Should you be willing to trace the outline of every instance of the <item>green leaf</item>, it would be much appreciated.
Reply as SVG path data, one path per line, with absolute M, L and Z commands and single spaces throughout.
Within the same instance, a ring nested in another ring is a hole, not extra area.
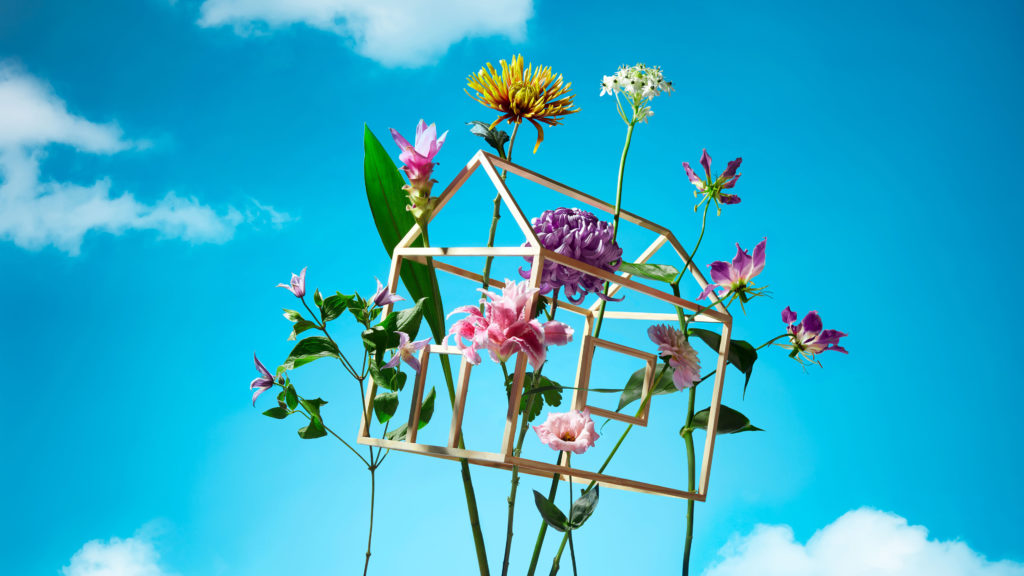
M 568 522 L 566 517 L 557 506 L 556 506 L 540 493 L 534 489 L 535 503 L 545 523 L 554 529 L 560 532 L 565 532 L 568 527 Z
M 349 305 L 355 296 L 344 295 L 339 292 L 336 295 L 325 298 L 320 306 L 322 316 L 324 322 L 332 321 L 342 315 L 348 309 Z
M 417 300 L 415 305 L 411 308 L 397 312 L 395 319 L 395 331 L 406 333 L 410 340 L 414 340 L 418 333 L 421 321 L 424 315 L 425 303 L 428 299 L 425 297 Z
M 506 158 L 504 147 L 509 140 L 508 133 L 497 128 L 490 128 L 488 123 L 478 121 L 471 121 L 466 124 L 471 126 L 470 130 L 472 134 L 483 137 L 487 144 L 496 150 L 501 158 Z
M 314 439 L 326 436 L 327 432 L 323 425 L 322 420 L 318 417 L 313 417 L 308 425 L 298 430 L 299 436 L 304 439 Z
M 297 322 L 304 319 L 300 312 L 293 310 L 287 309 L 283 309 L 283 316 L 287 319 L 292 322 Z
M 312 336 L 304 339 L 298 342 L 283 365 L 287 369 L 293 369 L 318 359 L 326 357 L 339 358 L 339 351 L 334 343 L 329 339 L 323 336 Z
M 274 407 L 263 412 L 263 415 L 268 416 L 272 418 L 279 419 L 283 419 L 287 417 L 291 412 L 284 408 L 278 407 Z
M 318 308 L 323 306 L 323 299 L 322 295 L 318 289 L 316 289 L 313 297 L 314 303 Z
M 758 357 L 757 350 L 747 342 L 739 340 L 732 340 L 730 344 L 728 362 L 745 374 L 744 397 L 754 365 Z M 690 335 L 696 335 L 717 353 L 720 349 L 721 337 L 718 333 L 709 330 L 697 328 L 692 328 L 688 331 Z
M 680 273 L 674 266 L 642 263 L 634 263 L 622 262 L 619 267 L 619 271 L 657 281 L 668 283 L 672 283 Z
M 420 298 L 412 308 L 389 314 L 386 318 L 376 325 L 362 332 L 362 339 L 366 350 L 372 354 L 378 363 L 383 362 L 383 354 L 385 350 L 397 347 L 399 343 L 398 331 L 405 332 L 411 340 L 415 339 L 418 332 L 420 322 L 423 317 L 426 298 Z
M 764 431 L 752 425 L 749 419 L 741 413 L 723 404 L 721 404 L 718 418 L 717 431 L 718 434 L 731 434 L 748 431 Z M 692 424 L 693 428 L 707 430 L 710 413 L 710 407 L 702 410 L 694 414 Z
M 316 419 L 321 419 L 320 410 L 321 406 L 328 403 L 320 398 L 312 399 L 299 398 L 299 403 Z
M 286 386 L 284 391 L 285 395 L 285 400 L 287 407 L 291 410 L 295 410 L 298 404 L 298 399 L 297 394 L 293 386 L 289 384 Z
M 520 414 L 525 414 L 532 401 L 532 407 L 526 421 L 531 422 L 542 412 L 544 405 L 555 407 L 560 406 L 562 399 L 562 386 L 542 375 L 537 375 L 535 385 L 533 381 L 533 372 L 524 375 L 524 382 L 520 405 Z M 510 374 L 505 383 L 507 397 L 509 397 L 515 374 Z M 541 394 L 541 399 L 534 399 L 537 394 Z
M 625 389 L 621 392 L 619 403 L 616 411 L 620 411 L 633 402 L 640 399 L 642 392 L 644 379 L 646 372 L 646 368 L 642 368 L 631 375 L 626 385 Z M 653 395 L 661 395 L 673 393 L 678 391 L 672 380 L 674 369 L 659 363 L 655 369 L 655 381 L 653 385 Z
M 394 415 L 397 410 L 399 403 L 398 394 L 394 392 L 389 392 L 376 395 L 373 401 L 373 406 L 376 417 L 380 423 L 385 423 Z
M 297 335 L 305 331 L 310 329 L 317 328 L 317 324 L 307 320 L 303 319 L 298 321 L 293 324 L 293 329 L 288 339 L 290 341 L 294 341 L 297 337 Z
M 407 427 L 408 429 L 407 423 L 403 423 L 397 428 L 386 433 L 385 432 L 384 438 L 388 440 L 397 441 L 405 441 L 408 432 Z
M 427 395 L 421 406 L 420 413 L 420 418 L 418 426 L 418 429 L 421 429 L 429 423 L 433 414 L 436 395 L 436 391 L 433 386 Z
M 409 203 L 407 195 L 402 189 L 405 183 L 398 169 L 380 143 L 368 128 L 364 126 L 364 178 L 368 201 L 380 238 L 389 258 L 393 255 L 394 248 L 414 224 L 414 218 L 405 208 Z M 409 294 L 414 301 L 432 294 L 432 284 L 427 267 L 407 260 L 401 268 L 401 278 Z M 441 342 L 445 335 L 444 321 L 437 312 L 440 302 L 425 309 L 424 314 L 436 342 Z M 412 243 L 412 247 L 423 247 L 422 238 L 418 238 Z
M 595 485 L 593 489 L 585 492 L 571 505 L 571 520 L 570 525 L 572 529 L 580 528 L 593 513 L 598 503 L 599 494 L 598 493 L 599 486 Z

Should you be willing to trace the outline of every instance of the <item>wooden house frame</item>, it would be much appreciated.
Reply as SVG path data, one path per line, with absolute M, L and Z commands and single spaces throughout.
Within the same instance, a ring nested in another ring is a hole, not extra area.
M 478 151 L 441 194 L 431 219 L 436 217 L 459 189 L 477 169 L 482 169 L 494 186 L 529 245 L 518 247 L 413 247 L 413 243 L 420 235 L 420 226 L 414 226 L 394 249 L 387 286 L 393 292 L 397 292 L 403 260 L 411 260 L 478 283 L 484 281 L 481 275 L 435 259 L 439 257 L 532 257 L 530 286 L 538 287 L 544 262 L 551 261 L 599 278 L 611 283 L 610 295 L 626 288 L 690 312 L 698 312 L 694 321 L 721 324 L 721 336 L 702 463 L 697 490 L 691 491 L 642 482 L 567 466 L 564 458 L 558 465 L 515 456 L 514 449 L 524 379 L 528 372 L 526 355 L 517 355 L 500 453 L 461 449 L 461 430 L 472 366 L 455 346 L 431 345 L 421 351 L 421 368 L 415 379 L 406 439 L 392 440 L 369 436 L 369 421 L 362 417 L 357 441 L 361 444 L 450 459 L 466 459 L 471 463 L 509 470 L 518 465 L 520 472 L 547 477 L 559 473 L 562 480 L 595 481 L 602 486 L 701 501 L 706 499 L 729 348 L 732 317 L 720 302 L 710 309 L 632 279 L 628 273 L 614 274 L 544 248 L 521 209 L 497 172 L 503 170 L 538 184 L 597 210 L 613 214 L 614 206 L 486 152 Z M 651 402 L 645 402 L 655 378 L 656 355 L 591 336 L 601 301 L 585 307 L 558 300 L 558 309 L 583 316 L 584 322 L 583 339 L 571 407 L 578 410 L 588 407 L 592 414 L 646 427 Z M 647 366 L 641 397 L 643 411 L 636 417 L 586 405 L 593 354 L 596 348 L 607 349 L 643 360 Z M 440 354 L 460 357 L 447 446 L 416 443 L 422 397 L 431 356 Z M 702 290 L 708 283 L 671 231 L 630 212 L 620 210 L 620 221 L 632 223 L 657 234 L 657 239 L 632 262 L 645 264 L 667 244 L 685 262 Z M 604 317 L 610 319 L 675 322 L 678 318 L 674 312 L 631 312 L 606 309 Z M 377 386 L 370 379 L 365 398 L 365 413 L 371 413 Z M 490 286 L 503 287 L 502 283 L 489 278 Z M 384 310 L 385 315 L 393 310 L 390 303 Z

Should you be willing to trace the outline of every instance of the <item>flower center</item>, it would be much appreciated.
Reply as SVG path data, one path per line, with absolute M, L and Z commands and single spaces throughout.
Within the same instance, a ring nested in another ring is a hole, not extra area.
M 574 441 L 577 439 L 572 431 L 565 431 L 561 436 L 561 440 L 566 441 Z

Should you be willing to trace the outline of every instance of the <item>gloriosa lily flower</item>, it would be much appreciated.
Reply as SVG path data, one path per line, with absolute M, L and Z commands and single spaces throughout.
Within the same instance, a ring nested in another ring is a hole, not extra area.
M 499 63 L 501 70 L 500 75 L 489 62 L 476 73 L 467 78 L 468 88 L 475 92 L 465 92 L 479 103 L 498 112 L 500 116 L 489 125 L 492 129 L 504 120 L 511 124 L 521 124 L 523 120 L 528 120 L 537 128 L 538 136 L 534 149 L 535 153 L 544 137 L 541 123 L 551 126 L 559 125 L 561 117 L 578 112 L 579 108 L 573 108 L 574 95 L 570 93 L 571 83 L 563 83 L 562 75 L 552 73 L 551 67 L 529 65 L 525 67 L 522 55 L 512 57 L 511 64 L 502 59 Z
M 615 96 L 618 111 L 623 120 L 631 126 L 639 122 L 646 122 L 653 113 L 649 105 L 653 98 L 663 93 L 671 93 L 674 89 L 670 81 L 666 81 L 660 68 L 656 66 L 652 67 L 639 63 L 634 66 L 621 66 L 614 75 L 602 77 L 600 96 L 609 95 Z M 624 96 L 631 109 L 631 117 L 627 119 L 623 108 L 619 100 L 620 94 Z
M 698 299 L 703 299 L 714 293 L 719 300 L 731 296 L 740 300 L 741 306 L 755 296 L 760 295 L 765 287 L 758 288 L 752 287 L 751 280 L 763 270 L 765 263 L 766 238 L 754 247 L 752 256 L 737 243 L 737 253 L 732 262 L 716 261 L 710 265 L 712 282 L 702 292 Z
M 430 197 L 432 186 L 437 181 L 431 178 L 435 164 L 432 160 L 440 150 L 447 135 L 447 131 L 438 138 L 435 124 L 427 125 L 422 118 L 417 125 L 415 143 L 411 144 L 395 129 L 390 129 L 393 139 L 402 151 L 399 158 L 404 164 L 402 168 L 408 176 L 410 183 L 402 188 L 409 193 L 410 205 L 407 209 L 411 211 L 418 224 L 425 225 L 436 204 L 436 199 Z
M 400 361 L 404 361 L 417 372 L 420 370 L 420 363 L 416 353 L 429 345 L 429 338 L 418 341 L 411 341 L 407 333 L 399 331 L 396 331 L 399 337 L 399 345 L 393 357 L 385 366 L 385 368 L 394 368 L 398 365 Z
M 588 409 L 581 411 L 574 410 L 563 413 L 549 413 L 544 423 L 533 427 L 541 442 L 558 451 L 571 451 L 577 454 L 582 454 L 590 447 L 594 445 L 599 436 L 595 430 L 595 426 Z
M 293 293 L 296 297 L 301 298 L 305 295 L 305 276 L 307 267 L 304 267 L 298 276 L 293 273 L 289 284 L 280 283 L 275 287 L 283 287 Z
M 700 366 L 697 353 L 687 340 L 683 332 L 666 325 L 655 325 L 648 328 L 648 337 L 658 346 L 658 354 L 663 357 L 667 356 L 669 365 L 674 369 L 673 378 L 674 385 L 681 391 L 690 387 L 700 380 Z
M 382 307 L 388 304 L 404 300 L 404 298 L 398 295 L 394 294 L 377 279 L 375 279 L 377 284 L 377 290 L 372 300 L 375 305 L 379 307 Z
M 461 306 L 449 314 L 464 313 L 468 315 L 452 325 L 449 335 L 455 337 L 457 346 L 471 364 L 476 365 L 481 361 L 479 350 L 487 350 L 494 362 L 504 362 L 517 353 L 525 353 L 530 363 L 536 370 L 546 361 L 546 347 L 552 345 L 564 345 L 571 341 L 574 329 L 559 321 L 549 321 L 543 324 L 529 317 L 530 311 L 527 305 L 538 289 L 529 287 L 527 282 L 516 283 L 507 279 L 505 288 L 497 293 L 478 288 L 490 301 L 485 303 L 483 313 L 475 306 Z
M 683 162 L 682 164 L 689 180 L 695 187 L 694 196 L 703 198 L 695 207 L 695 211 L 706 202 L 714 202 L 719 216 L 721 213 L 721 204 L 737 204 L 741 202 L 740 196 L 721 192 L 724 190 L 733 188 L 741 173 L 737 173 L 743 158 L 738 158 L 728 163 L 727 168 L 721 175 L 713 178 L 711 172 L 711 158 L 703 148 L 700 163 L 705 168 L 706 179 L 702 179 L 696 175 L 688 162 Z
M 833 350 L 846 354 L 847 350 L 839 345 L 839 339 L 848 335 L 834 329 L 824 330 L 822 320 L 816 311 L 809 312 L 803 319 L 800 324 L 794 324 L 798 314 L 787 307 L 782 313 L 782 321 L 787 324 L 787 331 L 790 336 L 790 344 L 779 344 L 785 348 L 791 349 L 790 357 L 796 359 L 802 363 L 811 363 L 816 362 L 815 355 L 824 351 Z
M 252 380 L 250 387 L 251 390 L 256 390 L 253 394 L 252 398 L 253 406 L 255 406 L 255 402 L 259 395 L 273 387 L 274 383 L 274 377 L 254 354 L 254 363 L 261 376 Z

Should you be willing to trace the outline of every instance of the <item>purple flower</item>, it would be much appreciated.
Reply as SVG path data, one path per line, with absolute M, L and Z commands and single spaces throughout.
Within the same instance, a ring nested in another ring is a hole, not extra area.
M 710 265 L 712 282 L 702 292 L 698 299 L 704 299 L 713 292 L 720 300 L 730 295 L 738 297 L 742 303 L 747 302 L 753 296 L 759 294 L 762 289 L 753 289 L 750 281 L 764 269 L 765 261 L 766 239 L 755 246 L 752 256 L 737 243 L 737 253 L 732 262 L 716 261 Z
M 597 218 L 594 214 L 574 208 L 560 208 L 546 211 L 532 221 L 532 226 L 543 247 L 557 253 L 610 272 L 616 272 L 621 262 L 622 250 L 613 239 L 612 225 Z M 542 295 L 563 288 L 569 301 L 575 304 L 581 303 L 588 293 L 595 293 L 603 299 L 608 299 L 601 293 L 604 281 L 596 277 L 553 262 L 544 262 L 540 287 Z M 530 271 L 520 269 L 521 277 L 530 278 Z
M 799 324 L 794 323 L 798 314 L 787 307 L 782 313 L 782 321 L 787 324 L 787 331 L 790 336 L 790 344 L 781 346 L 791 349 L 790 357 L 796 358 L 797 356 L 811 362 L 815 362 L 815 355 L 824 351 L 833 350 L 846 354 L 847 350 L 839 346 L 839 339 L 848 335 L 834 329 L 824 330 L 822 320 L 816 311 L 809 312 Z
M 420 370 L 420 363 L 415 353 L 429 345 L 429 338 L 412 342 L 406 332 L 396 331 L 400 340 L 398 348 L 391 360 L 385 366 L 385 368 L 394 368 L 403 360 L 417 372 Z
M 741 174 L 737 172 L 742 162 L 742 158 L 738 158 L 728 163 L 727 168 L 721 175 L 713 178 L 711 172 L 711 158 L 703 148 L 700 163 L 705 170 L 706 178 L 702 179 L 694 171 L 688 162 L 682 163 L 688 179 L 696 187 L 695 196 L 703 198 L 698 207 L 706 201 L 709 202 L 713 201 L 718 207 L 718 213 L 721 213 L 720 204 L 738 204 L 741 200 L 739 196 L 721 192 L 724 190 L 733 188 Z
M 389 289 L 383 285 L 378 279 L 376 279 L 377 285 L 377 291 L 373 298 L 373 302 L 376 306 L 381 307 L 396 302 L 404 300 L 404 298 L 395 294 L 391 293 Z
M 440 150 L 446 138 L 447 131 L 438 138 L 435 124 L 427 125 L 421 118 L 416 129 L 415 145 L 411 144 L 394 129 L 390 129 L 394 141 L 402 150 L 399 159 L 404 164 L 402 168 L 409 178 L 411 187 L 416 189 L 425 196 L 429 196 L 430 188 L 432 184 L 431 177 L 434 166 L 433 158 Z
M 273 387 L 274 383 L 274 377 L 258 359 L 254 353 L 254 359 L 255 365 L 261 376 L 252 380 L 250 388 L 256 390 L 252 396 L 253 406 L 255 406 L 255 402 L 260 394 Z
M 648 335 L 652 342 L 657 344 L 659 356 L 667 356 L 669 365 L 674 369 L 673 382 L 677 389 L 683 390 L 692 386 L 700 379 L 700 366 L 698 357 L 696 352 L 687 340 L 683 332 L 666 325 L 655 325 L 648 328 Z
M 280 283 L 275 287 L 284 287 L 294 294 L 296 297 L 301 298 L 305 295 L 305 278 L 306 268 L 304 267 L 298 276 L 293 273 L 289 284 L 284 284 Z

